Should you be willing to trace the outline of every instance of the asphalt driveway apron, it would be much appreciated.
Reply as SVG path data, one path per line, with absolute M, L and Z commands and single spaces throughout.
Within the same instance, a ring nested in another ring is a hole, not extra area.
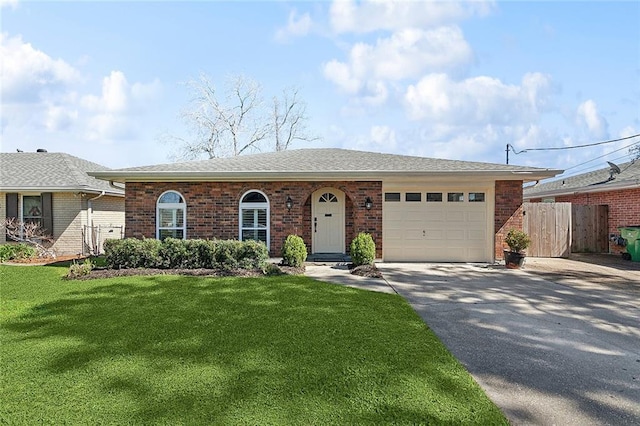
M 573 425 L 607 424 L 616 425 L 640 425 L 640 292 L 608 287 L 592 282 L 581 282 L 578 286 L 565 284 L 523 271 L 507 270 L 501 267 L 461 264 L 384 264 L 377 264 L 390 285 L 407 300 L 456 357 L 462 362 L 495 403 L 501 408 L 512 424 Z

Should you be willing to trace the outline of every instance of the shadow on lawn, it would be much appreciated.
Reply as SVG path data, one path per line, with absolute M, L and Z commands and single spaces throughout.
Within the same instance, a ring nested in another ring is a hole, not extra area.
M 434 344 L 424 324 L 399 297 L 319 284 L 304 277 L 256 279 L 204 279 L 166 276 L 111 280 L 42 305 L 4 326 L 24 340 L 51 339 L 72 342 L 43 354 L 50 374 L 58 376 L 87 371 L 95 380 L 93 387 L 99 405 L 103 396 L 133 403 L 135 408 L 124 417 L 137 422 L 234 423 L 346 423 L 389 422 L 414 423 L 479 421 L 501 419 L 496 409 L 440 344 Z

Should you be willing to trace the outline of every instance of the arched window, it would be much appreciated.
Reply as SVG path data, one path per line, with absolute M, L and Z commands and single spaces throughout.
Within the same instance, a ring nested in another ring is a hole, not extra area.
M 168 237 L 182 239 L 186 239 L 186 204 L 181 194 L 175 191 L 166 191 L 158 198 L 156 212 L 157 223 L 156 224 L 156 238 L 162 240 Z
M 255 240 L 264 242 L 269 248 L 270 230 L 270 219 L 269 203 L 265 194 L 256 190 L 246 192 L 242 197 L 239 210 L 240 222 L 239 238 L 241 241 L 248 240 Z

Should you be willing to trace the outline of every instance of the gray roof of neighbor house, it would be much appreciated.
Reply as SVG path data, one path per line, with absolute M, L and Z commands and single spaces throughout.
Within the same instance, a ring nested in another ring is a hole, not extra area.
M 0 191 L 7 192 L 30 191 L 63 192 L 81 192 L 100 193 L 105 190 L 105 194 L 123 196 L 124 190 L 115 189 L 107 182 L 86 174 L 90 171 L 105 171 L 110 169 L 103 166 L 65 153 L 34 152 L 18 152 L 16 153 L 0 153 Z
M 541 184 L 525 187 L 524 192 L 525 199 L 538 198 L 548 196 L 556 196 L 590 192 L 598 192 L 614 190 L 619 190 L 640 187 L 640 160 L 624 163 L 618 165 L 621 171 L 619 174 L 611 173 L 611 167 L 607 167 L 582 174 L 564 178 Z
M 554 176 L 562 171 L 556 170 L 487 163 L 439 159 L 368 152 L 340 149 L 328 148 L 324 149 L 304 149 L 256 154 L 227 158 L 216 158 L 208 160 L 156 165 L 115 170 L 95 172 L 90 174 L 103 179 L 121 182 L 132 181 L 149 181 L 206 180 L 213 181 L 272 180 L 279 179 L 292 180 L 315 179 L 335 180 L 342 179 L 380 179 L 388 177 L 442 176 L 463 175 L 475 176 L 480 175 L 529 181 Z

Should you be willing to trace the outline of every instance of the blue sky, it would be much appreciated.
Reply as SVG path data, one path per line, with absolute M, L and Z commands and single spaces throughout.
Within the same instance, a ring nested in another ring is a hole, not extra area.
M 320 140 L 295 144 L 292 148 L 333 147 L 465 160 L 504 163 L 507 142 L 517 149 L 572 146 L 640 134 L 640 2 L 484 2 L 330 1 L 318 2 L 28 2 L 0 0 L 2 76 L 1 103 L 2 151 L 45 149 L 65 152 L 115 168 L 167 162 L 174 147 L 161 141 L 163 134 L 191 137 L 180 115 L 191 96 L 183 83 L 205 72 L 219 89 L 230 75 L 242 74 L 260 82 L 267 100 L 289 86 L 297 87 L 307 104 L 308 130 Z M 533 151 L 509 156 L 512 164 L 568 169 L 570 174 L 606 166 L 605 160 L 623 162 L 630 158 L 625 146 L 640 142 L 637 138 L 585 149 L 561 151 Z M 597 161 L 581 164 L 611 152 Z

